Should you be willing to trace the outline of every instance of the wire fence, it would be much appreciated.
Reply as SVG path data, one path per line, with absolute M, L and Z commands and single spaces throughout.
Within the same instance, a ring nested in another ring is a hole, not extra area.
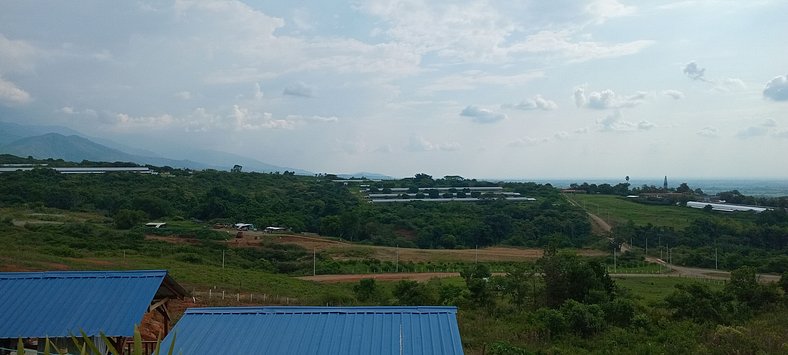
M 192 289 L 191 294 L 193 301 L 210 305 L 301 305 L 301 301 L 297 298 L 273 294 L 249 292 L 225 291 L 227 290 L 213 289 L 202 290 Z

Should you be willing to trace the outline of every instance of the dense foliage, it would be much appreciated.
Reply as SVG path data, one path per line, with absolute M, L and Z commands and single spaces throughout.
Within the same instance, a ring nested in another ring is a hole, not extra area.
M 259 226 L 284 226 L 295 232 L 311 232 L 357 241 L 387 245 L 416 246 L 427 248 L 460 248 L 508 243 L 514 245 L 541 246 L 554 239 L 567 246 L 582 246 L 590 235 L 590 225 L 581 209 L 568 205 L 550 185 L 524 184 L 506 184 L 512 191 L 539 197 L 537 202 L 521 202 L 494 200 L 466 203 L 459 202 L 437 203 L 418 202 L 380 205 L 366 203 L 355 190 L 333 181 L 330 176 L 309 177 L 280 174 L 174 170 L 158 175 L 119 173 L 75 175 L 60 174 L 48 169 L 36 169 L 31 171 L 0 174 L 0 206 L 41 206 L 74 211 L 98 211 L 114 219 L 114 225 L 120 229 L 127 229 L 150 220 L 196 220 L 217 223 L 253 223 Z M 442 178 L 435 184 L 446 184 Z
M 665 299 L 655 303 L 644 302 L 616 285 L 598 262 L 555 251 L 549 247 L 542 258 L 534 265 L 514 265 L 504 276 L 493 276 L 485 264 L 470 266 L 462 272 L 463 284 L 435 280 L 425 283 L 402 281 L 387 289 L 370 279 L 361 281 L 353 288 L 358 300 L 365 304 L 438 305 L 457 305 L 461 308 L 460 320 L 465 346 L 480 353 L 503 354 L 563 353 L 680 353 L 740 353 L 774 353 L 788 350 L 784 335 L 788 327 L 781 319 L 788 311 L 785 306 L 788 301 L 775 284 L 760 285 L 752 268 L 744 268 L 734 271 L 731 280 L 723 287 L 714 287 L 701 283 L 679 283 Z M 786 274 L 781 282 L 788 283 Z

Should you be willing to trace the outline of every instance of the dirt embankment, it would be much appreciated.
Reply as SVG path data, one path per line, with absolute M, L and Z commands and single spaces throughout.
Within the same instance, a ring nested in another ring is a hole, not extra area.
M 495 247 L 473 249 L 430 249 L 402 248 L 356 244 L 319 237 L 290 234 L 272 234 L 257 232 L 243 232 L 241 237 L 237 238 L 232 232 L 228 231 L 229 239 L 225 242 L 232 248 L 256 247 L 265 244 L 294 244 L 309 250 L 329 254 L 334 260 L 346 260 L 371 258 L 383 261 L 418 262 L 494 262 L 533 261 L 542 256 L 542 249 L 532 248 Z M 146 239 L 159 240 L 171 243 L 199 243 L 198 239 L 173 236 L 159 236 L 147 235 Z M 599 256 L 604 254 L 598 251 L 581 249 L 577 251 L 579 255 L 590 256 Z

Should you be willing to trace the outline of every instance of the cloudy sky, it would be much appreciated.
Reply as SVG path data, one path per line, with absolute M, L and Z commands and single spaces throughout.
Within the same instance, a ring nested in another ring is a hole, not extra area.
M 0 121 L 28 124 L 55 124 L 176 158 L 186 149 L 211 149 L 244 155 L 269 163 L 320 172 L 372 171 L 400 177 L 424 172 L 437 176 L 456 174 L 468 177 L 565 178 L 682 176 L 687 177 L 788 177 L 788 2 L 779 0 L 725 1 L 569 1 L 260 1 L 30 1 L 0 1 Z

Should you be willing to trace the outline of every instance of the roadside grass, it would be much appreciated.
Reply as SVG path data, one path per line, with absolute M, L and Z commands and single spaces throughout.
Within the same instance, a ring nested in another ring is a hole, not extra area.
M 723 215 L 692 208 L 673 205 L 667 206 L 642 204 L 628 200 L 624 197 L 608 195 L 577 194 L 566 197 L 575 201 L 581 207 L 603 219 L 611 225 L 623 224 L 630 220 L 637 225 L 645 225 L 649 223 L 656 226 L 664 226 L 682 229 L 689 225 L 694 220 L 700 218 L 723 218 Z M 725 214 L 724 218 L 730 218 L 731 214 Z
M 671 270 L 663 266 L 658 264 L 649 263 L 645 263 L 638 266 L 614 266 L 610 264 L 606 265 L 608 272 L 612 274 L 662 274 L 671 272 Z
M 719 280 L 711 280 L 690 278 L 674 277 L 620 277 L 612 276 L 617 285 L 629 291 L 634 296 L 643 300 L 644 303 L 651 304 L 661 301 L 674 290 L 676 285 L 683 284 L 698 283 L 698 282 L 706 284 L 713 289 L 720 289 L 724 286 L 724 282 Z

